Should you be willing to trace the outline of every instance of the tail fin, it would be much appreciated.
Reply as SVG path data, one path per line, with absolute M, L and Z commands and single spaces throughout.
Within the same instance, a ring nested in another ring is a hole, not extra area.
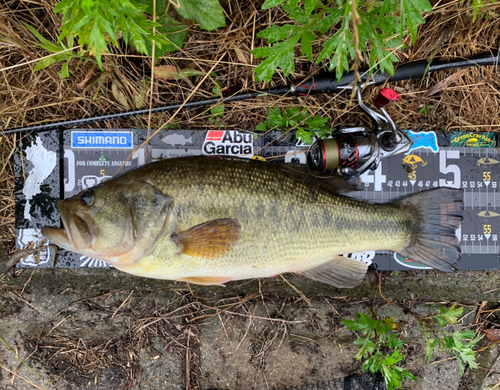
M 460 251 L 459 241 L 455 233 L 463 217 L 463 189 L 439 188 L 412 195 L 396 203 L 411 215 L 411 229 L 414 233 L 409 243 L 400 254 L 415 261 L 442 271 L 448 272 L 457 271 L 457 262 L 460 258 Z

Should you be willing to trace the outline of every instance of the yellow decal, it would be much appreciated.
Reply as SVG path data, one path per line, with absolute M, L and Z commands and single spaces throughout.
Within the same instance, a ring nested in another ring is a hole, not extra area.
M 409 155 L 405 157 L 404 156 L 403 163 L 404 164 L 410 165 L 412 169 L 416 169 L 418 163 L 421 163 L 421 166 L 427 166 L 425 165 L 429 164 L 420 157 L 415 155 Z
M 494 160 L 496 159 L 488 158 L 482 158 L 478 160 L 477 163 L 478 166 L 484 165 L 488 165 L 500 163 L 500 161 Z
M 492 211 L 485 210 L 478 212 L 478 216 L 487 218 L 490 217 L 496 217 L 500 216 L 500 214 Z
M 492 225 L 483 225 L 484 234 L 491 234 L 492 231 L 491 226 Z

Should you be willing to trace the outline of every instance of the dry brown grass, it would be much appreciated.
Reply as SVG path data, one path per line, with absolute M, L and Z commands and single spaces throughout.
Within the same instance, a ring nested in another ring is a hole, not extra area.
M 151 84 L 151 60 L 127 48 L 115 49 L 104 57 L 105 71 L 101 72 L 91 59 L 80 63 L 75 59 L 70 63 L 71 78 L 63 79 L 58 76 L 61 65 L 57 64 L 35 73 L 34 68 L 38 60 L 50 54 L 37 46 L 38 41 L 23 24 L 31 24 L 47 39 L 55 41 L 60 16 L 54 15 L 51 1 L 45 0 L 20 2 L 12 0 L 0 3 L 0 127 L 5 129 L 59 120 L 75 119 L 143 107 L 184 102 L 196 88 L 189 101 L 205 99 L 213 96 L 211 91 L 215 84 L 214 77 L 195 76 L 185 80 L 167 81 L 154 78 Z M 401 94 L 401 100 L 387 108 L 400 127 L 429 130 L 460 130 L 499 131 L 500 85 L 498 81 L 498 66 L 468 70 L 458 81 L 432 97 L 423 96 L 429 88 L 454 72 L 444 72 L 429 76 L 422 80 L 399 82 L 395 87 Z M 286 14 L 278 10 L 261 11 L 259 2 L 226 2 L 227 28 L 212 32 L 201 32 L 195 27 L 190 29 L 183 50 L 164 56 L 157 65 L 171 65 L 199 70 L 206 74 L 213 68 L 225 96 L 247 89 L 262 89 L 265 85 L 255 82 L 253 68 L 260 62 L 250 54 L 250 50 L 263 44 L 256 34 L 274 22 L 285 21 Z M 367 121 L 347 92 L 339 95 L 300 97 L 270 97 L 227 104 L 225 116 L 216 124 L 211 123 L 210 107 L 181 110 L 174 119 L 171 112 L 127 118 L 96 124 L 103 128 L 158 128 L 170 119 L 173 125 L 189 129 L 205 129 L 223 126 L 228 129 L 253 129 L 264 117 L 270 105 L 283 107 L 298 106 L 306 107 L 311 113 L 329 116 L 334 124 Z M 455 0 L 435 3 L 435 12 L 427 17 L 427 23 L 421 30 L 418 41 L 398 54 L 402 62 L 437 56 L 453 59 L 496 49 L 500 46 L 500 6 L 492 3 L 486 6 L 486 15 L 473 23 L 470 3 Z M 0 228 L 4 238 L 11 239 L 14 234 L 12 152 L 18 139 L 0 135 L 0 158 L 2 162 L 0 180 Z M 319 68 L 299 56 L 294 77 L 303 77 Z M 270 86 L 282 85 L 288 81 L 278 71 Z M 365 91 L 364 98 L 370 101 L 377 92 L 375 88 Z M 425 115 L 420 110 L 431 105 L 435 107 Z

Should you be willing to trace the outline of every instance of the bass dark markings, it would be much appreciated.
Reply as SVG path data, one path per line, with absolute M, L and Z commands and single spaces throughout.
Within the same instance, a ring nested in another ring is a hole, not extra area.
M 53 242 L 69 250 L 104 261 L 125 272 L 140 276 L 205 284 L 222 284 L 235 280 L 273 276 L 285 272 L 294 272 L 337 287 L 354 287 L 362 281 L 367 269 L 366 264 L 340 254 L 384 249 L 395 251 L 422 263 L 444 271 L 451 271 L 460 256 L 458 241 L 454 235 L 462 214 L 462 191 L 445 188 L 419 193 L 392 204 L 379 205 L 367 203 L 343 196 L 312 178 L 283 165 L 231 158 L 191 157 L 159 161 L 127 173 L 92 188 L 93 200 L 92 205 L 83 205 L 80 194 L 59 203 L 64 229 L 43 228 L 42 233 Z M 453 211 L 442 227 L 441 208 Z

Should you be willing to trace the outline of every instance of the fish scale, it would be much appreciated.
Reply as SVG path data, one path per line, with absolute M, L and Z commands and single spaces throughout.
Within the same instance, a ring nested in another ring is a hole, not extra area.
M 442 202 L 460 202 L 461 193 L 443 189 L 417 195 L 405 201 L 382 205 L 367 203 L 340 195 L 308 176 L 281 165 L 248 160 L 198 157 L 161 160 L 129 172 L 61 202 L 59 206 L 65 229 L 44 228 L 44 234 L 52 241 L 73 251 L 105 261 L 123 271 L 136 275 L 154 278 L 180 280 L 203 284 L 220 284 L 228 281 L 271 276 L 286 272 L 296 272 L 339 287 L 352 287 L 360 283 L 366 271 L 366 265 L 352 259 L 338 257 L 343 253 L 387 249 L 405 253 L 411 250 L 418 260 L 419 252 L 432 257 L 425 262 L 443 270 L 450 270 L 458 254 L 458 243 L 451 238 L 460 218 L 460 207 L 445 229 L 440 224 L 439 214 Z M 422 208 L 427 203 L 435 206 Z M 411 242 L 414 248 L 406 247 Z
M 159 189 L 176 199 L 173 214 L 179 218 L 178 232 L 207 221 L 222 218 L 238 218 L 242 226 L 242 239 L 225 257 L 218 259 L 219 266 L 215 268 L 212 260 L 172 254 L 172 245 L 168 234 L 160 240 L 154 253 L 132 267 L 122 268 L 128 272 L 136 271 L 143 276 L 151 276 L 159 266 L 159 258 L 164 258 L 161 266 L 166 275 L 175 278 L 189 270 L 191 276 L 220 276 L 252 273 L 250 277 L 264 277 L 290 271 L 290 266 L 297 267 L 292 271 L 300 271 L 323 263 L 342 253 L 372 249 L 402 248 L 409 238 L 409 234 L 406 230 L 408 215 L 390 206 L 371 205 L 338 195 L 329 193 L 308 181 L 301 181 L 284 170 L 270 169 L 259 163 L 233 161 L 238 168 L 227 164 L 225 160 L 214 159 L 207 167 L 206 159 L 164 162 L 148 173 Z M 273 237 L 273 245 L 269 245 L 268 237 Z M 244 275 L 237 275 L 234 279 Z

